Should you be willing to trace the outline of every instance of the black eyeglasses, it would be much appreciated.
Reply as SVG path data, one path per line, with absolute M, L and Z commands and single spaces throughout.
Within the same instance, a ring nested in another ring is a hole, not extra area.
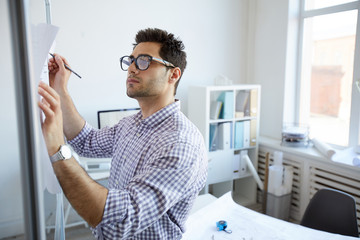
M 146 70 L 149 68 L 151 61 L 155 61 L 162 64 L 167 67 L 175 67 L 173 64 L 167 61 L 158 58 L 143 54 L 142 54 L 137 57 L 136 58 L 132 56 L 124 56 L 120 58 L 120 65 L 122 70 L 127 71 L 130 65 L 134 62 L 135 62 L 135 64 L 136 68 L 142 71 Z

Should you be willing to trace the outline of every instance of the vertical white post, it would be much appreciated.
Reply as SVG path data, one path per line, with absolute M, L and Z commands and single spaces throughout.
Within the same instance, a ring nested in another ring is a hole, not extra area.
M 15 92 L 17 108 L 17 115 L 20 152 L 21 170 L 23 195 L 24 217 L 25 238 L 31 240 L 40 240 L 45 239 L 45 226 L 43 196 L 43 191 L 41 183 L 41 166 L 38 160 L 37 144 L 39 137 L 37 133 L 39 126 L 39 116 L 37 116 L 37 107 L 36 103 L 34 82 L 32 78 L 31 57 L 28 17 L 28 2 L 24 0 L 9 0 L 8 2 L 10 17 L 12 40 L 13 58 L 15 69 L 14 73 L 15 77 Z

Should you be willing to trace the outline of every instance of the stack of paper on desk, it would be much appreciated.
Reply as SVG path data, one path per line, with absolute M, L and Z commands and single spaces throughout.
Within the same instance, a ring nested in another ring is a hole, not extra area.
M 350 237 L 334 234 L 312 229 L 296 224 L 277 219 L 254 211 L 235 203 L 232 198 L 231 192 L 229 192 L 224 195 L 215 201 L 198 210 L 190 216 L 186 224 L 186 231 L 182 238 L 186 240 L 209 240 L 213 239 L 218 240 L 252 240 L 260 240 L 264 239 L 269 240 L 326 240 L 357 239 L 359 238 Z M 222 220 L 227 221 L 227 230 L 232 230 L 231 235 L 223 231 L 217 231 L 216 222 Z

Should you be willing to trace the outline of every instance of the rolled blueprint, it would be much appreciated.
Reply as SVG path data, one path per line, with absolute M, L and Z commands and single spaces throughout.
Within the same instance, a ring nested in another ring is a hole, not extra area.
M 281 189 L 282 187 L 284 174 L 284 170 L 285 170 L 283 166 L 270 166 L 269 169 L 269 179 L 268 192 L 269 192 L 275 195 L 281 195 Z
M 314 138 L 312 141 L 315 147 L 324 155 L 329 159 L 333 158 L 331 157 L 337 152 L 327 144 L 323 142 L 318 139 Z
M 258 176 L 257 172 L 254 167 L 248 155 L 244 155 L 243 158 L 245 158 L 247 164 L 250 170 L 250 171 L 252 174 L 260 189 L 262 190 L 264 189 L 262 181 L 260 179 L 259 174 Z
M 273 194 L 276 196 L 280 196 L 291 193 L 292 189 L 293 175 L 293 167 L 289 166 L 274 166 L 274 165 L 269 167 L 269 175 L 268 192 Z
M 274 151 L 274 165 L 278 166 L 282 166 L 283 162 L 283 152 L 279 151 Z
M 353 158 L 353 165 L 356 166 L 360 167 L 360 156 L 357 156 Z

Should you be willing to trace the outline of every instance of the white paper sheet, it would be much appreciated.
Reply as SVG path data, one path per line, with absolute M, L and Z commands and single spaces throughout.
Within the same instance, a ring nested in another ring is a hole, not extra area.
M 312 229 L 288 222 L 271 217 L 254 211 L 237 204 L 232 199 L 230 191 L 220 198 L 203 208 L 197 211 L 190 216 L 186 224 L 186 231 L 182 238 L 186 240 L 209 240 L 213 239 L 218 240 L 260 240 L 264 239 L 269 240 L 324 240 L 359 239 L 325 232 Z M 219 220 L 226 220 L 228 225 L 227 229 L 232 230 L 231 234 L 226 233 L 223 231 L 217 231 L 216 224 Z
M 36 87 L 40 81 L 49 82 L 48 75 L 48 69 L 47 64 L 48 60 L 49 52 L 54 46 L 55 37 L 59 29 L 58 27 L 48 24 L 43 23 L 31 26 L 32 61 L 33 65 L 34 74 L 36 82 Z M 41 128 L 39 128 L 39 136 L 41 136 L 40 143 L 40 152 L 42 167 L 43 188 L 48 190 L 51 194 L 59 193 L 62 191 L 57 179 L 54 173 L 47 151 L 46 145 L 44 140 L 42 136 Z M 43 119 L 43 116 L 39 109 L 40 119 Z M 37 100 L 41 100 L 39 94 Z

